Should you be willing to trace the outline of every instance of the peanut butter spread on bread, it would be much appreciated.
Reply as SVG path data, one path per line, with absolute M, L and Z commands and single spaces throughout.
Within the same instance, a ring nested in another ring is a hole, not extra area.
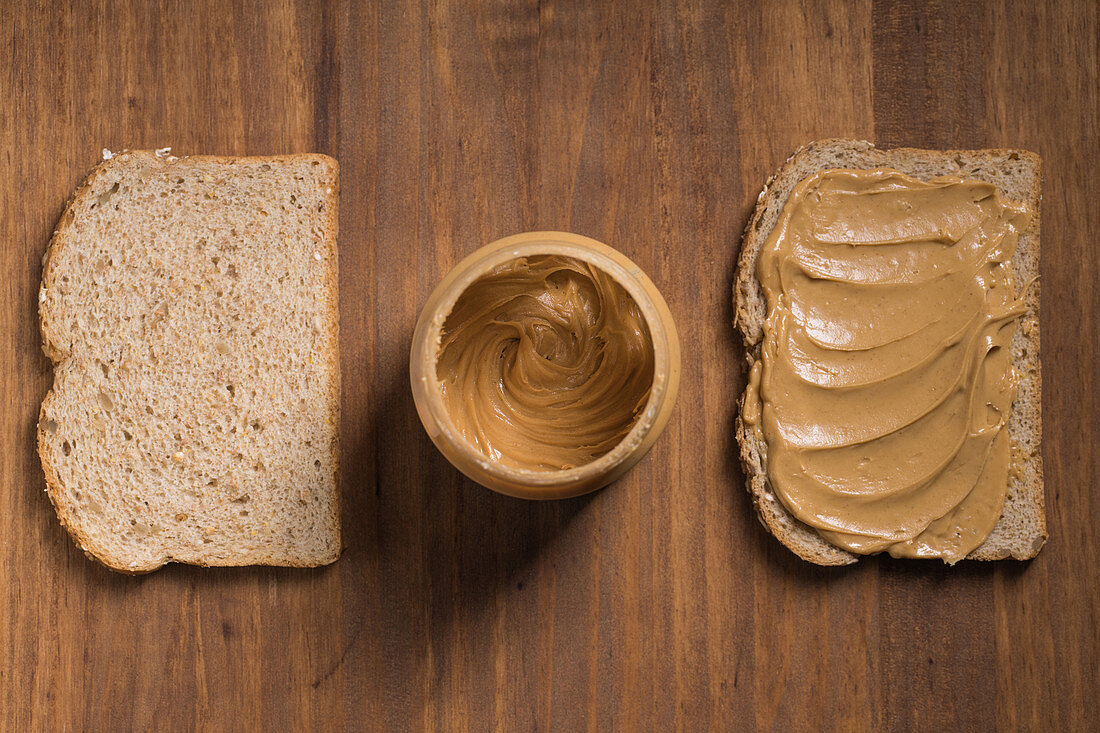
M 473 283 L 459 298 L 444 325 L 437 371 L 449 417 L 464 438 L 490 459 L 509 466 L 532 470 L 560 470 L 587 464 L 608 452 L 626 436 L 648 399 L 654 375 L 654 348 L 646 322 L 632 296 L 606 273 L 585 262 L 560 255 L 522 257 L 502 265 Z
M 766 444 L 768 479 L 774 493 L 791 513 L 836 546 L 862 555 L 885 551 L 897 557 L 939 557 L 953 564 L 984 542 L 1002 513 L 1012 462 L 1007 422 L 1016 393 L 1017 377 L 1012 368 L 1011 340 L 1025 307 L 1012 277 L 1011 262 L 1019 233 L 1032 217 L 1028 206 L 1003 200 L 992 184 L 949 177 L 922 181 L 891 170 L 825 170 L 796 185 L 759 256 L 756 273 L 766 295 L 767 311 L 761 357 L 753 367 L 741 417 Z

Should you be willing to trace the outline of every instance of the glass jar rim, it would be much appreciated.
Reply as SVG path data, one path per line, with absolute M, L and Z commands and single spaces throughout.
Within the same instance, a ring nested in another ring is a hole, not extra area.
M 490 489 L 525 498 L 560 498 L 582 494 L 608 484 L 639 461 L 657 435 L 647 442 L 647 436 L 662 431 L 678 390 L 680 359 L 678 335 L 668 307 L 655 285 L 638 266 L 622 254 L 597 240 L 567 232 L 537 231 L 505 237 L 478 249 L 453 268 L 429 296 L 415 328 L 410 358 L 410 375 L 414 399 L 420 418 L 434 443 L 458 469 L 480 483 L 494 483 Z M 461 436 L 444 405 L 436 369 L 443 326 L 459 297 L 470 285 L 496 267 L 520 258 L 543 255 L 571 256 L 602 270 L 623 287 L 638 306 L 650 331 L 654 354 L 654 377 L 645 406 L 626 435 L 610 451 L 581 466 L 558 470 L 539 470 L 506 466 L 496 463 Z

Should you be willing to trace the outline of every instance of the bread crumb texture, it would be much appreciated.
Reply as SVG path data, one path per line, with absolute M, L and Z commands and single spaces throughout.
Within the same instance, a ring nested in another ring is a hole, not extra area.
M 62 522 L 86 554 L 118 571 L 147 572 L 171 561 L 204 565 L 258 564 L 312 566 L 333 562 L 339 553 L 338 484 L 339 381 L 336 242 L 338 173 L 335 161 L 319 154 L 265 158 L 167 157 L 139 150 L 114 154 L 98 166 L 76 192 L 62 216 L 45 257 L 39 303 L 44 349 L 55 365 L 54 385 L 41 406 L 37 440 L 50 497 Z

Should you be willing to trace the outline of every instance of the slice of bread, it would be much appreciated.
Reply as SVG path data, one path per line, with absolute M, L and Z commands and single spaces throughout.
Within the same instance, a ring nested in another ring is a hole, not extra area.
M 64 211 L 45 256 L 39 302 L 44 349 L 55 365 L 54 385 L 41 406 L 37 439 L 49 495 L 61 522 L 88 556 L 121 573 L 149 572 L 170 561 L 214 566 L 255 564 L 313 566 L 334 562 L 340 551 L 338 489 L 339 360 L 337 294 L 337 163 L 324 155 L 234 158 L 169 156 L 167 152 L 129 151 L 110 157 L 89 174 Z
M 735 325 L 744 339 L 748 371 L 759 358 L 767 305 L 756 274 L 756 259 L 796 183 L 821 170 L 890 168 L 920 179 L 946 175 L 993 183 L 1007 199 L 1026 202 L 1036 215 L 1020 236 L 1012 263 L 1018 289 L 1039 275 L 1041 173 L 1039 156 L 1023 150 L 938 151 L 915 149 L 879 150 L 866 141 L 828 139 L 814 142 L 796 151 L 765 185 L 744 233 L 734 288 Z M 1021 379 L 1008 425 L 1017 471 L 1012 472 L 1002 516 L 985 542 L 966 557 L 977 560 L 1024 559 L 1034 557 L 1046 540 L 1042 465 L 1040 450 L 1041 435 L 1039 333 L 1039 285 L 1037 281 L 1026 290 L 1027 311 L 1012 341 L 1013 364 Z M 859 557 L 833 545 L 789 513 L 771 491 L 767 474 L 766 448 L 743 423 L 738 415 L 736 430 L 749 491 L 760 521 L 785 545 L 805 560 L 822 565 L 842 565 L 855 562 Z

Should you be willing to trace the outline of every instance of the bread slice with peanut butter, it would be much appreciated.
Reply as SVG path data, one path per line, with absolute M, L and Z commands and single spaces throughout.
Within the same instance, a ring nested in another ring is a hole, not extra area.
M 337 163 L 323 154 L 235 158 L 170 156 L 167 151 L 108 153 L 76 191 L 62 215 L 45 256 L 39 302 L 44 350 L 54 363 L 54 382 L 41 407 L 37 439 L 49 495 L 60 520 L 88 556 L 119 572 L 149 572 L 169 562 L 216 566 L 253 564 L 315 566 L 334 562 L 340 551 L 338 488 L 339 357 L 337 299 Z
M 760 358 L 769 306 L 757 271 L 758 260 L 790 197 L 799 183 L 821 172 L 836 169 L 863 171 L 882 169 L 893 170 L 922 181 L 947 176 L 993 184 L 1005 200 L 1025 203 L 1032 213 L 1029 223 L 1021 229 L 1011 261 L 1012 277 L 1027 309 L 1011 338 L 1011 363 L 1018 377 L 1017 394 L 1005 424 L 1011 443 L 1013 470 L 1009 473 L 1006 499 L 998 521 L 983 542 L 965 556 L 970 560 L 1031 559 L 1046 540 L 1042 465 L 1040 450 L 1041 438 L 1039 336 L 1039 288 L 1038 277 L 1041 173 L 1039 157 L 1023 150 L 938 151 L 913 149 L 878 150 L 869 142 L 835 139 L 813 142 L 795 152 L 766 184 L 744 233 L 734 288 L 735 325 L 743 337 L 749 373 Z M 796 518 L 777 494 L 768 473 L 768 445 L 739 410 L 736 431 L 750 495 L 760 520 L 783 544 L 804 559 L 824 566 L 854 563 L 859 556 L 827 541 L 818 531 Z

